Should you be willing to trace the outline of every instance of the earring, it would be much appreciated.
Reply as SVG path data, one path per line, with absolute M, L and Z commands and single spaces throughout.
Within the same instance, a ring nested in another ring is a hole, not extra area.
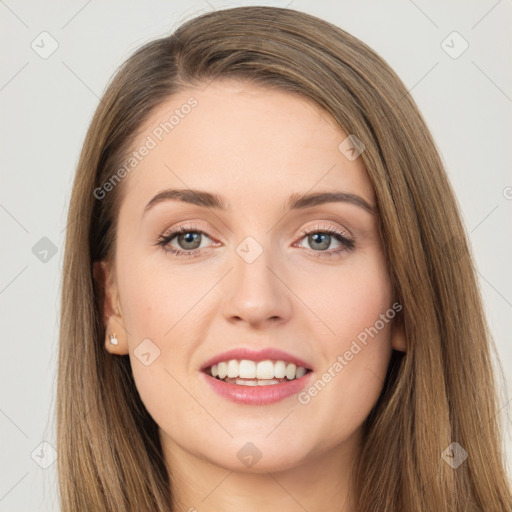
M 110 334 L 110 344 L 113 345 L 118 345 L 119 342 L 115 334 Z

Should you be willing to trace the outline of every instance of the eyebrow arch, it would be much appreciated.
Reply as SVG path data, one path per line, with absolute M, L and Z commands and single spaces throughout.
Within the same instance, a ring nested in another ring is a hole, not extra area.
M 343 192 L 318 192 L 320 193 L 302 194 L 293 194 L 288 201 L 286 206 L 289 210 L 309 208 L 321 204 L 336 202 L 344 202 L 352 204 L 359 207 L 373 215 L 377 213 L 377 208 L 361 197 L 355 194 Z
M 377 209 L 360 196 L 354 194 L 343 192 L 318 192 L 320 193 L 300 194 L 296 193 L 291 195 L 285 206 L 286 209 L 291 210 L 304 209 L 323 204 L 335 202 L 345 202 L 359 207 L 373 215 L 377 214 Z M 221 196 L 207 192 L 194 189 L 169 189 L 158 193 L 149 201 L 144 210 L 144 214 L 158 203 L 169 200 L 175 200 L 208 208 L 219 210 L 228 210 L 228 205 Z
M 228 205 L 224 202 L 220 196 L 203 191 L 192 189 L 169 189 L 158 193 L 149 201 L 144 210 L 144 214 L 158 203 L 169 200 L 177 200 L 183 202 L 200 206 L 207 208 L 211 208 L 219 210 L 228 210 Z

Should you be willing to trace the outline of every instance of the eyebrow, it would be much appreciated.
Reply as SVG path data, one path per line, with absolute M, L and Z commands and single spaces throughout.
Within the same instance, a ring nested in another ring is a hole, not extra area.
M 373 215 L 377 213 L 377 208 L 361 197 L 355 194 L 343 192 L 320 192 L 316 193 L 302 194 L 296 193 L 292 194 L 284 206 L 288 210 L 293 210 L 304 209 L 328 203 L 337 202 L 342 202 L 355 205 Z M 170 200 L 175 200 L 203 207 L 224 211 L 228 209 L 228 203 L 219 195 L 195 189 L 169 189 L 158 193 L 149 201 L 144 210 L 144 214 L 159 203 Z

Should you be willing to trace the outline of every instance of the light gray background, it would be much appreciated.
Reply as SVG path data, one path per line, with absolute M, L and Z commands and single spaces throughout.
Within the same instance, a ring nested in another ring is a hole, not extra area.
M 2 341 L 0 347 L 0 511 L 57 511 L 56 463 L 43 470 L 36 462 L 51 464 L 55 442 L 53 415 L 58 335 L 59 297 L 66 213 L 73 175 L 88 124 L 111 74 L 137 47 L 154 38 L 166 35 L 180 23 L 200 13 L 236 5 L 254 5 L 254 2 L 186 1 L 28 1 L 0 0 L 1 45 L 0 92 L 0 167 L 1 171 L 0 220 L 2 231 L 0 291 Z M 386 2 L 289 0 L 263 3 L 306 11 L 336 24 L 370 45 L 395 69 L 415 98 L 434 136 L 461 205 L 476 260 L 488 316 L 506 376 L 510 397 L 512 374 L 512 337 L 510 331 L 512 312 L 512 238 L 511 233 L 512 199 L 511 145 L 512 121 L 511 0 L 453 1 L 400 0 Z M 56 254 L 34 254 L 33 247 L 45 236 L 56 246 Z M 56 51 L 44 60 L 30 45 L 49 50 L 51 40 L 39 35 L 46 30 L 59 45 Z M 452 58 L 464 42 L 451 34 L 456 30 L 470 46 L 459 57 Z M 504 423 L 511 409 L 502 395 L 500 418 Z M 512 460 L 512 440 L 507 426 L 507 452 Z

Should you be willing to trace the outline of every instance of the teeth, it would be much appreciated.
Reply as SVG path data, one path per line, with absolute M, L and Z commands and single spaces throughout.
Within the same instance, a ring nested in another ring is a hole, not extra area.
M 258 362 L 256 369 L 256 377 L 259 379 L 274 379 L 274 365 L 272 361 L 268 360 Z
M 295 378 L 296 370 L 297 368 L 295 364 L 291 363 L 292 364 L 288 364 L 286 368 L 286 377 L 291 380 Z
M 279 381 L 274 379 L 266 380 L 246 380 L 241 378 L 239 379 L 234 379 L 234 383 L 239 385 L 254 386 L 265 386 L 270 385 L 279 384 Z
M 296 378 L 299 378 L 306 374 L 306 369 L 303 367 L 298 367 L 296 370 Z
M 286 363 L 283 361 L 277 361 L 274 365 L 274 374 L 275 378 L 284 378 L 286 374 Z
M 227 375 L 227 363 L 225 362 L 221 362 L 217 364 L 219 365 L 213 365 L 218 367 L 218 375 L 220 379 L 224 379 Z M 212 374 L 213 372 L 213 366 L 212 368 Z
M 227 377 L 232 378 L 234 378 L 239 376 L 239 365 L 238 361 L 234 360 L 230 360 L 227 364 Z
M 256 364 L 254 361 L 246 360 L 241 360 L 239 364 L 239 368 L 238 372 L 240 378 L 252 379 L 256 378 Z
M 229 360 L 212 365 L 211 370 L 212 377 L 217 377 L 222 380 L 234 380 L 234 383 L 252 386 L 279 383 L 278 379 L 285 379 L 292 380 L 303 376 L 307 373 L 307 369 L 303 367 L 298 367 L 292 363 L 287 363 L 281 360 L 276 361 L 268 360 L 261 361 L 257 363 L 251 360 Z

